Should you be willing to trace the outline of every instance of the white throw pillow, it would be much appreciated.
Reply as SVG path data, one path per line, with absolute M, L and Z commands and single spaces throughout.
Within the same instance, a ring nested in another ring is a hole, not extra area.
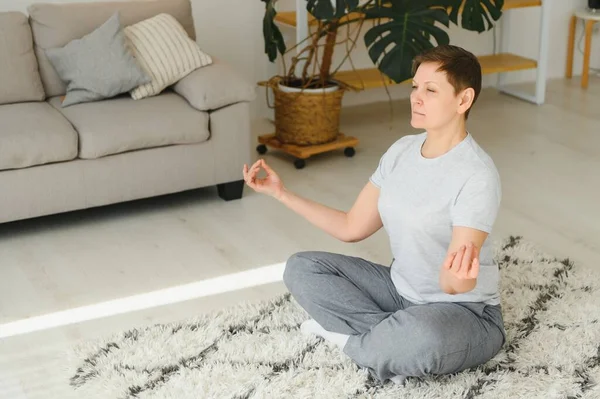
M 151 82 L 137 87 L 130 91 L 131 97 L 136 100 L 160 94 L 166 88 L 176 83 L 195 69 L 212 64 L 213 60 L 209 55 L 200 50 L 196 42 L 191 39 L 183 27 L 173 16 L 163 13 L 130 26 L 124 29 L 131 52 L 139 64 L 151 78 Z

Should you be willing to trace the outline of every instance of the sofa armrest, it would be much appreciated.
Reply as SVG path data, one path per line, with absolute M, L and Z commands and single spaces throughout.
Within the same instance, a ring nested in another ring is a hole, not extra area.
M 252 102 L 256 97 L 255 86 L 246 81 L 235 69 L 228 64 L 212 56 L 213 64 L 199 68 L 195 70 L 179 81 L 173 87 L 174 91 L 187 100 L 191 106 L 201 111 L 210 111 L 240 102 Z

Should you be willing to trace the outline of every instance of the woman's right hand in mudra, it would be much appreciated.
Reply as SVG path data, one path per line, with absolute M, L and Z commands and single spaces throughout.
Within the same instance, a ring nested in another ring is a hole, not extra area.
M 257 192 L 266 194 L 278 199 L 279 199 L 284 191 L 284 187 L 283 183 L 279 177 L 266 163 L 263 159 L 258 159 L 250 168 L 245 163 L 243 169 L 243 174 L 245 182 L 248 186 Z M 261 168 L 265 170 L 267 176 L 263 178 L 258 178 L 257 176 Z

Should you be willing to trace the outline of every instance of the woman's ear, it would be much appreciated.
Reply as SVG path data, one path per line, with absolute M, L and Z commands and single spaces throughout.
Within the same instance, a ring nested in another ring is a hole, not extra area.
M 462 114 L 466 113 L 470 108 L 473 103 L 475 95 L 475 92 L 473 88 L 466 88 L 460 93 L 459 94 L 459 98 L 458 111 L 461 115 Z

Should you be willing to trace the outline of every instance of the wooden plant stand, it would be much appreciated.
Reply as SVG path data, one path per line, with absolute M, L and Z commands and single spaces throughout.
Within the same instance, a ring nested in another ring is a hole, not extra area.
M 323 144 L 311 145 L 302 145 L 286 144 L 282 143 L 277 139 L 275 134 L 262 135 L 258 137 L 259 144 L 256 149 L 259 154 L 265 154 L 268 146 L 282 151 L 297 158 L 294 163 L 295 166 L 298 170 L 304 168 L 306 164 L 306 159 L 313 155 L 333 151 L 339 149 L 344 148 L 344 154 L 348 157 L 354 156 L 355 152 L 354 147 L 360 142 L 357 138 L 346 136 L 340 133 L 334 141 Z

